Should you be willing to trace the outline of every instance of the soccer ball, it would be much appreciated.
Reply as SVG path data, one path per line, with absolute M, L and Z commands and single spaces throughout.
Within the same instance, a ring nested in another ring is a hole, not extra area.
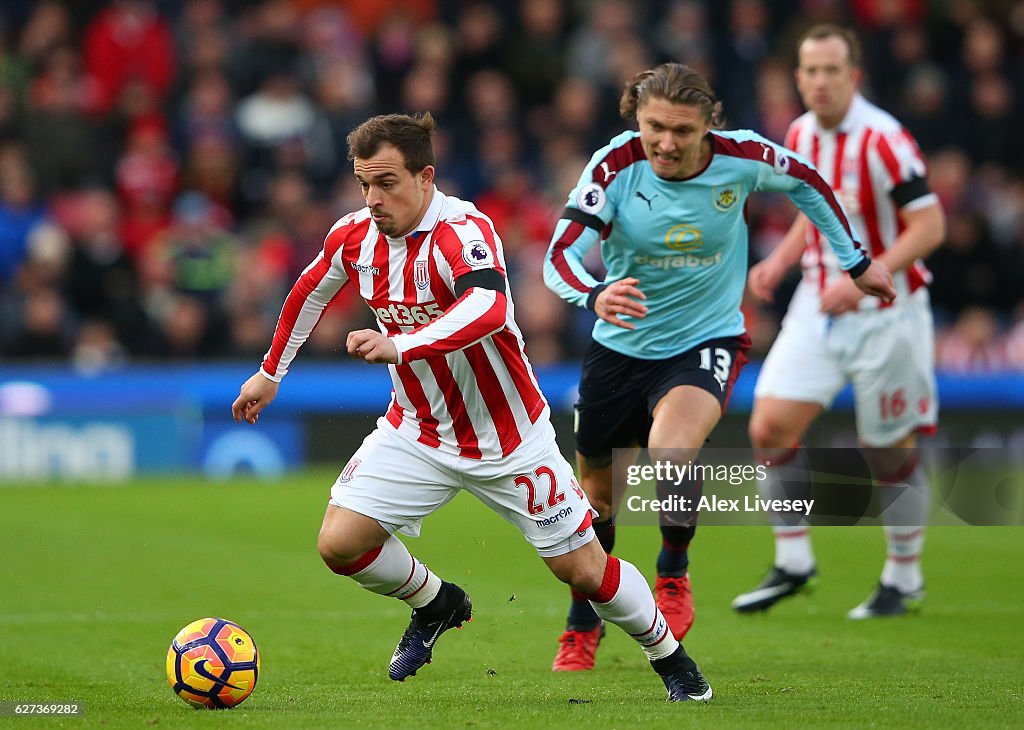
M 222 709 L 236 706 L 248 697 L 256 685 L 260 666 L 259 653 L 251 636 L 237 624 L 221 618 L 204 618 L 192 622 L 180 630 L 173 640 L 167 652 L 166 667 L 168 680 L 174 692 L 186 702 L 197 708 Z

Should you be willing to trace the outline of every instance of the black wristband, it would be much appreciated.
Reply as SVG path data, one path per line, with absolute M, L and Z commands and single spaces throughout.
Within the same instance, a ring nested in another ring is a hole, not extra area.
M 597 297 L 607 288 L 608 284 L 600 284 L 591 289 L 586 300 L 586 308 L 591 311 L 595 311 Z
M 862 275 L 869 267 L 871 263 L 871 259 L 865 254 L 863 259 L 848 270 L 847 273 L 854 279 L 855 279 Z

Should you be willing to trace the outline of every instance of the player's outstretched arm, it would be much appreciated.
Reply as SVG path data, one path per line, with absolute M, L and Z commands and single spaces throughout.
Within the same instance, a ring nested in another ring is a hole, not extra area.
M 892 302 L 896 297 L 896 292 L 891 274 L 885 264 L 874 259 L 865 271 L 853 280 L 857 287 L 866 294 L 876 296 L 886 303 Z
M 231 408 L 233 417 L 236 423 L 244 420 L 251 424 L 255 424 L 261 411 L 275 399 L 279 388 L 279 383 L 271 380 L 258 371 L 242 385 L 239 396 L 234 401 Z

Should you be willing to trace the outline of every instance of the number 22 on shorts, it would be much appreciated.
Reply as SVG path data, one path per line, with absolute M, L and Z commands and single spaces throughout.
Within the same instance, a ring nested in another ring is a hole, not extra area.
M 554 471 L 550 467 L 541 465 L 534 470 L 533 475 L 523 474 L 516 477 L 514 481 L 516 486 L 525 487 L 527 491 L 527 497 L 528 511 L 530 515 L 542 514 L 546 506 L 537 499 L 539 482 L 543 479 L 547 481 L 548 492 L 546 502 L 548 507 L 553 508 L 565 501 L 565 493 L 559 489 Z M 571 478 L 571 487 L 581 499 L 584 499 L 584 494 L 574 478 Z

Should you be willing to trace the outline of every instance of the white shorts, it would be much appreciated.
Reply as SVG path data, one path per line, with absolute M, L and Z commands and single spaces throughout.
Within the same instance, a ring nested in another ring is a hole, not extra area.
M 755 396 L 816 403 L 828 409 L 839 392 L 849 381 L 853 386 L 858 437 L 868 446 L 882 447 L 894 444 L 915 431 L 932 431 L 936 424 L 938 407 L 934 368 L 934 332 L 928 292 L 922 288 L 888 308 L 854 312 L 831 318 L 819 312 L 817 292 L 812 284 L 800 283 L 779 334 L 763 364 L 755 388 Z
M 419 536 L 422 519 L 450 501 L 461 488 L 467 490 L 516 527 L 543 557 L 552 557 L 570 552 L 590 542 L 595 535 L 589 521 L 594 514 L 568 463 L 557 448 L 554 429 L 546 419 L 538 422 L 517 449 L 503 459 L 486 461 L 470 459 L 442 452 L 401 435 L 382 417 L 376 429 L 367 436 L 332 486 L 330 503 L 373 518 L 391 533 L 398 531 L 411 536 Z

